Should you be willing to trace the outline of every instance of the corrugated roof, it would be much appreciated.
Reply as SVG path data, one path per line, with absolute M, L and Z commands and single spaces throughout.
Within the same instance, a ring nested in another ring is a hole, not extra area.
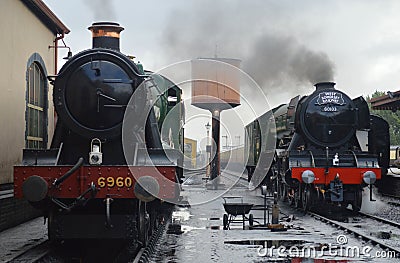
M 372 109 L 381 110 L 390 110 L 395 111 L 400 109 L 400 91 L 395 91 L 397 92 L 389 92 L 385 95 L 370 99 L 370 104 L 371 102 Z
M 62 22 L 49 8 L 42 0 L 21 0 L 44 24 L 45 26 L 55 34 L 68 34 L 70 31 Z

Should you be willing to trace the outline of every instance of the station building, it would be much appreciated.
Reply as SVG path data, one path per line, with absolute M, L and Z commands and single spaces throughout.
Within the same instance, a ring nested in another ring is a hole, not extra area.
M 59 46 L 64 35 L 70 32 L 57 16 L 40 0 L 1 0 L 0 7 L 0 31 L 2 35 L 0 42 L 0 87 L 1 91 L 0 102 L 0 211 L 0 230 L 20 223 L 38 214 L 26 202 L 13 199 L 13 166 L 22 163 L 22 153 L 24 148 L 46 148 L 50 145 L 55 125 L 55 116 L 52 98 L 52 87 L 46 77 L 57 74 L 57 60 Z
M 370 101 L 372 109 L 379 110 L 390 110 L 394 112 L 400 109 L 400 89 L 399 91 L 393 92 L 387 92 L 387 94 L 374 98 L 370 99 Z
M 184 167 L 187 168 L 196 168 L 197 147 L 197 142 L 196 140 L 185 137 L 184 140 L 184 157 L 185 155 L 184 162 Z

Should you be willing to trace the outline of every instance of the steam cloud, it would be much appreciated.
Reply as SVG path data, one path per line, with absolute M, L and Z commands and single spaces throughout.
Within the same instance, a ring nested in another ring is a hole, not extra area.
M 111 4 L 115 1 L 105 0 L 85 0 L 84 2 L 89 8 L 89 9 L 93 11 L 94 18 L 93 18 L 96 22 L 103 21 L 112 21 L 116 20 L 116 13 L 113 4 Z
M 299 42 L 295 36 L 297 26 L 292 25 L 290 19 L 285 21 L 288 15 L 284 13 L 287 7 L 279 6 L 280 2 L 258 1 L 258 3 L 250 1 L 199 1 L 172 13 L 163 33 L 162 39 L 167 56 L 171 63 L 180 59 L 191 59 L 199 57 L 213 57 L 213 56 L 238 58 L 242 60 L 242 69 L 253 77 L 259 85 L 266 89 L 282 88 L 282 85 L 292 84 L 293 92 L 298 91 L 301 85 L 308 87 L 312 84 L 322 81 L 332 81 L 334 76 L 334 64 L 324 52 L 314 50 Z

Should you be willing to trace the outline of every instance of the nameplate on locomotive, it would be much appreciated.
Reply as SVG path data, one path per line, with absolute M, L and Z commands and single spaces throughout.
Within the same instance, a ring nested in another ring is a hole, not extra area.
M 330 92 L 323 92 L 319 93 L 316 99 L 315 105 L 321 106 L 325 107 L 321 107 L 321 111 L 326 112 L 337 112 L 338 110 L 336 106 L 337 105 L 342 106 L 346 104 L 344 99 L 341 93 L 335 92 Z

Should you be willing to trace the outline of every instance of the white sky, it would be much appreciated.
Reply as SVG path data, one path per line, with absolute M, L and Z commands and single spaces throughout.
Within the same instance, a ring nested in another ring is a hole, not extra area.
M 87 28 L 95 21 L 115 21 L 125 28 L 121 36 L 121 52 L 134 56 L 144 64 L 145 68 L 155 71 L 183 59 L 188 59 L 204 56 L 213 57 L 216 48 L 220 56 L 236 57 L 235 48 L 248 52 L 252 45 L 251 38 L 264 33 L 290 36 L 300 44 L 313 52 L 323 52 L 335 66 L 334 80 L 337 88 L 345 92 L 352 98 L 363 95 L 369 95 L 376 91 L 394 91 L 400 89 L 400 1 L 394 0 L 344 0 L 326 1 L 310 0 L 298 1 L 292 0 L 270 1 L 258 0 L 240 1 L 160 0 L 146 1 L 116 0 L 43 0 L 71 31 L 65 38 L 66 44 L 70 46 L 74 54 L 80 51 L 91 47 L 91 35 Z M 288 92 L 287 84 L 292 82 L 283 82 L 283 87 L 263 87 L 272 107 L 288 102 L 295 94 Z M 208 49 L 203 49 L 197 55 L 191 48 L 193 43 L 188 42 L 188 51 L 184 49 L 184 45 L 170 46 L 169 32 L 175 32 L 174 37 L 184 36 L 179 42 L 186 44 L 187 38 L 192 38 L 200 41 L 208 40 Z M 225 44 L 218 35 L 218 30 L 229 31 L 229 35 L 237 39 L 243 36 L 235 47 L 235 41 L 230 39 Z M 299 83 L 300 89 L 304 95 L 311 93 L 313 89 L 312 84 Z M 205 136 L 204 120 L 194 128 Z M 239 131 L 234 131 L 231 135 L 235 145 L 235 136 L 242 135 Z M 189 136 L 200 140 L 202 135 Z M 221 21 L 209 20 L 220 16 Z M 217 15 L 207 16 L 215 11 Z M 243 60 L 246 57 L 237 57 Z

